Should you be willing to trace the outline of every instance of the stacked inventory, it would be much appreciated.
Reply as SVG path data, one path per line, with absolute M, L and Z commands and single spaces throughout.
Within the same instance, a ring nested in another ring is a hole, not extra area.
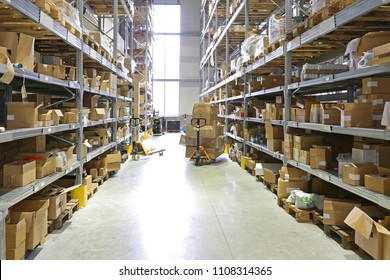
M 390 199 L 387 186 L 388 164 L 385 158 L 388 153 L 390 135 L 387 108 L 390 104 L 386 87 L 390 71 L 389 64 L 389 37 L 390 23 L 384 15 L 389 7 L 389 1 L 355 1 L 321 0 L 311 1 L 311 5 L 298 6 L 297 1 L 264 1 L 260 4 L 255 1 L 223 1 L 206 1 L 201 12 L 202 27 L 201 44 L 202 58 L 200 66 L 203 87 L 201 97 L 204 101 L 219 105 L 219 119 L 225 122 L 227 134 L 234 147 L 242 147 L 242 155 L 247 156 L 255 149 L 282 161 L 285 166 L 289 165 L 304 171 L 314 177 L 311 181 L 312 192 L 338 199 L 344 199 L 364 204 L 373 203 L 390 211 Z M 238 134 L 230 133 L 235 131 L 239 122 L 243 130 L 250 130 L 265 123 L 267 143 L 259 141 L 254 137 L 242 137 Z M 347 207 L 342 210 L 342 214 L 338 219 L 344 221 L 350 212 L 356 217 L 364 215 Z M 347 191 L 342 193 L 330 193 L 321 187 L 323 183 Z M 358 241 L 355 242 L 375 258 L 382 258 L 384 254 L 375 254 Z M 343 227 L 356 229 L 356 239 L 360 229 L 350 222 L 349 227 L 343 222 Z M 343 204 L 325 202 L 326 210 Z M 375 221 L 385 216 L 381 213 L 375 215 Z M 240 115 L 235 114 L 240 107 Z M 378 223 L 386 228 L 386 223 Z
M 130 60 L 120 43 L 129 41 L 126 35 L 122 38 L 118 33 L 118 17 L 122 17 L 124 21 L 131 22 L 131 6 L 128 1 L 114 1 L 110 14 L 113 19 L 109 20 L 114 27 L 113 38 L 109 38 L 99 27 L 98 21 L 104 21 L 102 14 L 107 15 L 108 8 L 102 9 L 103 1 L 78 1 L 77 9 L 64 0 L 36 1 L 18 0 L 0 4 L 2 23 L 0 42 L 0 83 L 2 94 L 0 124 L 6 128 L 0 135 L 0 153 L 1 203 L 2 220 L 0 226 L 2 236 L 6 235 L 6 248 L 0 247 L 1 259 L 10 258 L 19 259 L 24 257 L 23 244 L 29 251 L 44 242 L 47 231 L 47 220 L 55 221 L 66 215 L 67 197 L 79 198 L 80 206 L 87 205 L 81 199 L 91 186 L 85 176 L 85 167 L 96 159 L 102 162 L 101 175 L 118 170 L 122 157 L 116 152 L 118 145 L 127 141 L 130 137 L 128 123 L 130 119 L 130 87 L 132 82 Z M 92 12 L 96 25 L 83 26 L 84 20 Z M 51 184 L 65 188 L 52 193 Z M 16 18 L 20 27 L 13 29 L 8 26 L 15 26 Z M 23 216 L 27 226 L 23 226 Z M 24 229 L 25 239 L 21 238 Z M 27 220 L 31 216 L 34 221 Z
M 217 111 L 215 105 L 205 104 L 194 104 L 192 115 L 192 119 L 191 123 L 194 125 L 186 125 L 186 135 L 185 139 L 186 147 L 186 157 L 191 157 L 195 151 L 198 144 L 204 148 L 211 159 L 215 159 L 223 153 L 224 149 L 224 126 L 218 125 L 217 120 Z M 199 124 L 201 127 L 199 131 L 199 143 L 197 143 L 197 131 L 196 127 L 198 123 L 199 118 Z

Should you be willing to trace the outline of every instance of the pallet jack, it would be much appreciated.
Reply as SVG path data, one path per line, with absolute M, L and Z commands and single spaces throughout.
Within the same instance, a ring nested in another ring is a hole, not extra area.
M 194 160 L 195 162 L 195 166 L 199 166 L 201 163 L 208 164 L 212 161 L 204 147 L 200 145 L 200 128 L 205 126 L 206 124 L 206 119 L 204 118 L 192 118 L 191 121 L 191 125 L 196 128 L 197 134 L 196 150 L 193 153 L 190 158 L 190 160 Z
M 128 154 L 132 156 L 132 160 L 138 161 L 139 160 L 141 155 L 149 156 L 158 153 L 160 157 L 161 156 L 162 156 L 165 149 L 161 149 L 157 150 L 153 148 L 149 149 L 147 149 L 141 141 L 135 141 L 134 137 L 133 140 L 132 144 L 128 148 Z M 133 130 L 133 135 L 135 135 L 135 131 L 138 126 L 140 125 L 140 118 L 132 118 L 131 120 L 131 124 L 134 131 Z

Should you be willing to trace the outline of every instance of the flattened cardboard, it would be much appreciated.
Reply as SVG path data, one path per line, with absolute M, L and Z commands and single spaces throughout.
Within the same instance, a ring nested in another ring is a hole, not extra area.
M 19 41 L 18 43 L 17 50 L 16 63 L 18 63 L 22 64 L 25 70 L 33 72 L 34 70 L 34 48 L 35 38 L 31 36 L 21 33 L 19 37 Z

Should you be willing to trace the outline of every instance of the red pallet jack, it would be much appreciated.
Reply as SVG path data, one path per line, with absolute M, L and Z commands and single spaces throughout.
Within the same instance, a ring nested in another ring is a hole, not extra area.
M 200 145 L 200 128 L 205 126 L 206 124 L 206 119 L 204 118 L 192 118 L 191 121 L 191 125 L 196 128 L 197 134 L 197 138 L 196 149 L 191 156 L 190 159 L 195 161 L 195 166 L 198 166 L 202 164 L 208 164 L 212 161 L 204 147 Z

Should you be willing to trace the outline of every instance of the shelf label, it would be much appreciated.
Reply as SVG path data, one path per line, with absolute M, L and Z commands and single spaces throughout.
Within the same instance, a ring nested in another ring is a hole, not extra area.
M 68 42 L 74 46 L 77 46 L 77 37 L 73 34 L 69 32 L 68 33 Z
M 42 11 L 40 13 L 40 23 L 45 27 L 51 31 L 53 31 L 54 24 L 54 20 L 52 18 Z

